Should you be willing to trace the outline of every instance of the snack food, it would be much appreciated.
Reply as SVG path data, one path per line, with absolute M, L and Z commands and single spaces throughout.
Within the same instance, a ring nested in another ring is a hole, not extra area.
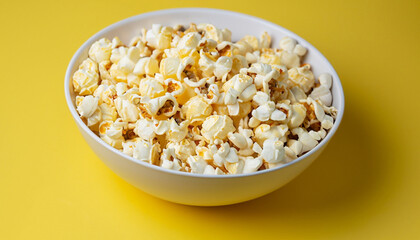
M 77 110 L 85 124 L 108 144 L 139 160 L 173 170 L 204 174 L 233 174 L 248 173 L 271 168 L 290 162 L 315 147 L 326 135 L 333 125 L 337 110 L 330 106 L 332 101 L 331 91 L 332 77 L 326 73 L 320 75 L 317 82 L 310 66 L 301 62 L 306 52 L 305 48 L 289 37 L 282 38 L 279 49 L 270 48 L 272 38 L 265 32 L 259 39 L 253 36 L 245 36 L 237 42 L 231 42 L 231 32 L 226 29 L 219 29 L 210 24 L 191 25 L 185 31 L 182 26 L 170 27 L 155 25 L 149 30 L 145 29 L 126 46 L 116 36 L 113 40 L 101 39 L 94 43 L 89 51 L 89 56 L 80 66 L 73 77 L 74 90 L 78 95 L 76 99 Z

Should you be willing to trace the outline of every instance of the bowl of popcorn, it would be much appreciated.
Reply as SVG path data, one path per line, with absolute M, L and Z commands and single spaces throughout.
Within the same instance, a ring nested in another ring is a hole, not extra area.
M 217 9 L 185 8 L 158 11 L 139 15 L 118 22 L 102 30 L 86 41 L 74 55 L 68 67 L 65 78 L 65 95 L 69 109 L 83 137 L 100 159 L 123 179 L 151 195 L 177 203 L 202 206 L 213 206 L 237 203 L 253 199 L 269 193 L 288 183 L 310 165 L 322 152 L 340 124 L 344 109 L 344 95 L 340 81 L 334 69 L 325 57 L 309 43 L 295 34 L 277 25 L 252 16 Z

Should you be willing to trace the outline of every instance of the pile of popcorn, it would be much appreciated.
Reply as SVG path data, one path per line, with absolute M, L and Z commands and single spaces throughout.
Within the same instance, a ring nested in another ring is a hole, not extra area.
M 148 30 L 144 29 L 125 46 L 117 37 L 111 40 L 103 38 L 95 42 L 89 50 L 89 57 L 83 61 L 73 76 L 74 91 L 78 94 L 76 98 L 77 111 L 87 126 L 109 145 L 136 159 L 173 170 L 203 174 L 234 174 L 249 173 L 280 166 L 293 160 L 312 149 L 324 138 L 333 125 L 338 110 L 331 106 L 332 100 L 331 87 L 333 78 L 327 73 L 321 74 L 316 81 L 310 65 L 300 63 L 307 50 L 290 37 L 282 38 L 278 48 L 270 48 L 271 38 L 265 31 L 261 37 L 246 36 L 236 42 L 231 42 L 231 32 L 227 29 L 219 29 L 210 24 L 191 24 L 187 30 L 183 26 L 167 27 L 155 24 Z

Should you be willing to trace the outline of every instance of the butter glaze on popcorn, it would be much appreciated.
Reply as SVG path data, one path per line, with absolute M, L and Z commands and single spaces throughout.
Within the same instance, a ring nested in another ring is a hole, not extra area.
M 83 62 L 73 77 L 74 90 L 79 95 L 76 99 L 77 111 L 90 129 L 95 132 L 108 144 L 137 159 L 172 170 L 214 175 L 249 173 L 278 166 L 291 161 L 315 147 L 327 134 L 333 125 L 337 110 L 330 106 L 332 101 L 331 87 L 332 77 L 327 73 L 321 74 L 316 82 L 310 66 L 300 62 L 307 50 L 293 39 L 286 37 L 281 40 L 278 49 L 270 48 L 272 38 L 265 32 L 258 38 L 254 36 L 245 36 L 237 42 L 231 42 L 231 32 L 226 29 L 220 29 L 210 24 L 191 24 L 187 30 L 181 30 L 180 26 L 174 28 L 157 25 L 148 30 L 143 30 L 141 35 L 133 38 L 129 45 L 125 45 L 116 37 L 112 40 L 100 39 L 91 46 L 88 59 Z

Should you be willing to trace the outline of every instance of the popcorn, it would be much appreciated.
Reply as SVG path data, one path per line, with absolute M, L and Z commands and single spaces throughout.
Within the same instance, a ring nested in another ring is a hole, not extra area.
M 159 80 L 155 78 L 149 78 L 151 77 L 143 79 L 141 80 L 139 87 L 139 91 L 141 96 L 146 96 L 150 98 L 154 98 L 163 96 L 166 92 L 166 87 L 164 82 Z
M 123 153 L 128 155 L 132 157 L 133 157 L 134 150 L 136 147 L 137 140 L 129 141 L 131 140 L 124 142 L 122 144 L 123 149 L 122 151 Z
M 115 106 L 117 110 L 118 113 L 125 122 L 136 122 L 139 118 L 139 109 L 132 103 L 128 100 L 121 97 L 117 97 L 115 100 Z
M 166 79 L 164 82 L 166 86 L 166 91 L 171 94 L 171 95 L 175 97 L 179 96 L 184 93 L 185 89 L 182 83 L 179 81 L 169 78 L 170 79 Z
M 231 32 L 229 30 L 225 29 L 217 29 L 214 25 L 208 24 L 206 24 L 203 29 L 205 32 L 205 33 L 204 37 L 210 39 L 211 39 L 219 43 L 223 42 L 224 41 L 230 41 L 231 36 Z
M 295 103 L 291 105 L 291 113 L 290 119 L 288 123 L 289 128 L 295 128 L 301 125 L 303 122 L 306 116 L 306 109 L 304 105 L 299 103 Z
M 250 173 L 258 171 L 258 169 L 262 166 L 263 162 L 262 157 L 256 157 L 258 158 L 251 157 L 247 156 L 249 157 L 240 157 L 243 162 L 244 160 L 244 164 L 242 173 Z
M 318 143 L 305 129 L 301 128 L 295 128 L 291 130 L 294 135 L 298 135 L 299 141 L 302 145 L 302 149 L 301 152 L 303 153 L 308 151 L 314 148 Z
M 219 57 L 217 61 L 215 63 L 215 68 L 213 72 L 216 77 L 220 79 L 222 78 L 230 72 L 232 68 L 233 64 L 232 60 L 230 57 L 222 56 L 223 57 Z
M 231 31 L 208 24 L 193 24 L 186 30 L 180 26 L 170 27 L 154 24 L 151 29 L 143 29 L 126 46 L 117 36 L 111 40 L 103 38 L 93 43 L 88 52 L 89 57 L 83 62 L 73 76 L 73 85 L 76 96 L 75 103 L 78 113 L 87 126 L 109 145 L 136 159 L 167 169 L 209 175 L 244 174 L 277 167 L 296 159 L 312 149 L 324 139 L 334 124 L 338 109 L 332 106 L 332 76 L 327 73 L 320 74 L 316 83 L 309 64 L 301 64 L 302 58 L 308 50 L 291 37 L 285 37 L 280 40 L 279 49 L 270 47 L 272 39 L 266 31 L 259 38 L 248 35 L 236 42 L 231 42 Z
M 103 140 L 110 145 L 115 148 L 120 149 L 122 148 L 122 144 L 125 140 L 123 136 L 123 131 L 126 126 L 126 123 L 120 118 L 115 121 L 116 122 L 108 121 L 104 121 L 100 123 L 99 128 L 99 134 L 102 140 Z
M 239 162 L 238 161 L 239 159 L 235 148 L 231 147 L 230 146 L 228 142 L 224 142 L 218 149 L 216 145 L 211 145 L 210 147 L 210 151 L 212 151 L 213 157 L 213 164 L 219 167 L 223 167 L 226 162 L 231 163 Z
M 178 41 L 177 46 L 176 46 L 179 51 L 186 51 L 187 54 L 193 50 L 195 50 L 198 46 L 201 39 L 201 35 L 196 32 L 190 32 L 185 35 Z
M 309 65 L 305 65 L 302 67 L 292 68 L 288 70 L 289 79 L 292 83 L 298 85 L 306 94 L 312 88 L 315 82 L 314 77 Z
M 106 103 L 103 103 L 99 105 L 99 108 L 102 115 L 102 120 L 105 121 L 114 121 L 117 119 L 118 115 L 115 107 Z
M 123 73 L 123 74 L 127 74 L 132 73 L 135 67 L 137 62 L 140 58 L 140 52 L 139 48 L 135 47 L 130 47 L 128 50 L 127 54 L 125 55 L 121 58 L 116 66 L 117 66 L 117 70 Z
M 284 158 L 284 153 L 283 142 L 282 142 L 275 138 L 272 138 L 265 140 L 263 145 L 263 149 L 261 153 L 261 156 L 264 161 L 268 163 L 280 163 Z
M 155 143 L 154 144 L 148 141 L 143 140 L 139 140 L 136 144 L 135 148 L 133 150 L 133 157 L 141 161 L 148 162 L 154 165 L 159 165 L 159 156 L 160 148 L 159 144 Z
M 150 98 L 146 96 L 141 99 L 141 105 L 146 107 L 145 108 L 146 110 L 151 116 L 155 117 L 159 117 L 164 116 L 169 117 L 175 114 L 178 110 L 178 104 L 175 98 L 169 93 L 167 93 L 163 96 L 151 99 Z
M 154 76 L 154 74 L 159 72 L 158 62 L 156 59 L 149 57 L 145 57 L 140 59 L 139 60 L 134 67 L 133 72 L 133 74 L 139 75 L 143 75 Z
M 204 138 L 210 142 L 212 142 L 217 139 L 224 140 L 226 139 L 229 132 L 232 132 L 236 129 L 234 128 L 232 119 L 230 117 L 221 115 L 214 115 L 207 117 L 205 121 L 203 123 L 201 132 Z
M 166 136 L 167 140 L 174 142 L 179 142 L 183 140 L 186 136 L 188 132 L 188 128 L 189 122 L 188 120 L 181 122 L 178 126 L 178 124 L 173 118 L 170 120 L 170 124 L 169 129 Z
M 244 166 L 245 164 L 244 160 L 238 160 L 238 161 L 234 163 L 227 162 L 226 161 L 224 165 L 226 170 L 231 174 L 239 174 L 243 173 Z
M 187 160 L 187 162 L 190 166 L 191 170 L 192 173 L 196 173 L 203 174 L 205 170 L 208 165 L 206 161 L 204 161 L 204 159 L 199 156 L 189 156 Z
M 102 38 L 94 43 L 89 50 L 89 57 L 94 61 L 98 63 L 109 60 L 111 55 L 112 48 L 112 44 L 111 41 L 105 38 Z
M 268 139 L 275 138 L 281 139 L 285 136 L 288 131 L 288 129 L 287 125 L 275 125 L 271 126 L 267 124 L 262 124 L 257 127 L 254 130 L 255 139 L 258 144 L 261 145 Z
M 161 25 L 157 24 L 153 24 L 151 29 L 146 32 L 146 37 L 147 45 L 152 47 L 156 49 L 165 49 L 169 48 L 171 43 L 172 37 L 172 31 L 174 30 L 168 27 L 162 27 Z
M 94 114 L 94 113 L 98 108 L 98 98 L 96 98 L 90 95 L 90 96 L 83 97 L 79 96 L 76 97 L 77 109 L 77 110 L 82 117 L 88 118 Z
M 89 58 L 85 60 L 84 60 L 77 71 L 74 73 L 73 78 L 73 83 L 74 91 L 80 95 L 82 96 L 86 95 L 90 95 L 95 91 L 98 86 L 99 78 L 98 69 L 98 65 L 90 59 Z
M 327 106 L 331 106 L 332 100 L 332 94 L 330 90 L 332 83 L 332 77 L 330 74 L 324 73 L 319 76 L 318 80 L 320 84 L 321 85 L 317 87 L 313 89 L 313 90 L 309 96 L 314 99 L 316 100 L 320 100 L 323 104 Z
M 146 140 L 148 141 L 153 139 L 156 135 L 154 129 L 155 125 L 154 125 L 153 121 L 152 121 L 148 119 L 139 119 L 136 123 L 134 131 L 141 139 Z
M 202 123 L 207 117 L 211 115 L 212 110 L 212 106 L 206 102 L 203 98 L 199 96 L 195 96 L 182 106 L 182 112 L 191 123 Z
M 221 169 L 217 167 L 218 168 L 214 168 L 210 165 L 207 165 L 204 170 L 203 174 L 208 175 L 223 175 L 224 173 Z
M 179 80 L 177 77 L 178 70 L 180 67 L 181 62 L 179 58 L 173 57 L 167 57 L 169 58 L 164 58 L 160 63 L 160 72 L 166 80 L 166 78 L 175 78 Z
M 174 148 L 175 150 L 175 154 L 177 158 L 183 161 L 185 161 L 187 160 L 189 156 L 193 156 L 194 155 L 196 146 L 194 142 L 190 140 L 186 139 L 181 140 L 183 141 L 177 142 L 170 142 L 167 144 L 167 148 Z
M 160 166 L 164 168 L 173 170 L 178 171 L 180 171 L 182 168 L 181 163 L 180 161 L 176 159 L 170 160 L 165 159 L 161 161 L 161 165 Z

